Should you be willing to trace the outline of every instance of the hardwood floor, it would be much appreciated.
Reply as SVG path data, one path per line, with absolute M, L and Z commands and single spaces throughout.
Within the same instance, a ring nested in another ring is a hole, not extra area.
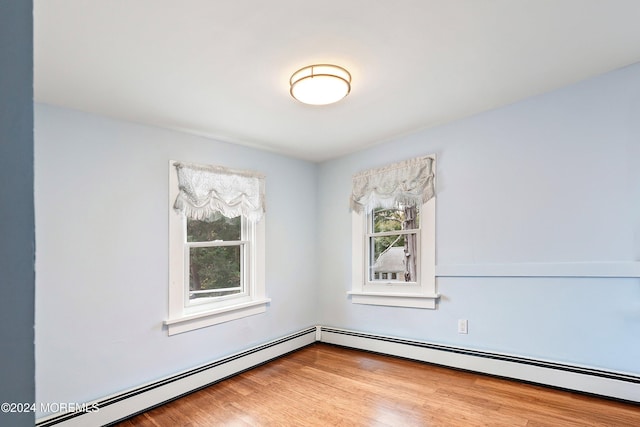
M 118 427 L 213 426 L 524 426 L 532 427 L 547 426 L 640 426 L 640 406 L 439 367 L 417 362 L 323 344 L 314 344 L 296 352 L 119 423 Z

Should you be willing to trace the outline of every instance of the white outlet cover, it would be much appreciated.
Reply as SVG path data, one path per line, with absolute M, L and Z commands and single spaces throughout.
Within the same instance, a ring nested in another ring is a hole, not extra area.
M 468 320 L 466 319 L 459 319 L 458 322 L 458 333 L 463 334 L 467 334 L 468 332 Z

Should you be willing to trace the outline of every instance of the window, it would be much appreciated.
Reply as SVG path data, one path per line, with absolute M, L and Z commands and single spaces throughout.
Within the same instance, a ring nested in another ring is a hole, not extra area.
M 381 208 L 375 209 L 367 215 L 367 252 L 369 256 L 368 261 L 368 282 L 418 283 L 418 266 L 417 261 L 420 255 L 418 246 L 419 226 L 418 207 L 411 205 L 399 205 L 389 209 Z
M 264 275 L 264 176 L 250 171 L 235 171 L 223 167 L 176 162 L 170 163 L 170 179 L 169 240 L 170 252 L 169 319 L 165 321 L 170 335 L 216 324 L 264 312 L 269 301 L 265 296 Z
M 434 190 L 435 168 L 435 156 L 426 156 L 362 172 L 353 176 L 352 206 L 352 250 L 353 270 L 352 289 L 349 293 L 353 303 L 424 308 L 435 308 L 437 297 L 435 283 L 435 196 Z
M 192 306 L 214 302 L 229 296 L 234 297 L 247 294 L 246 278 L 248 274 L 245 270 L 248 249 L 250 248 L 250 228 L 253 224 L 241 216 L 233 218 L 227 218 L 221 215 L 216 219 L 209 221 L 193 220 L 186 217 L 185 265 L 189 265 L 188 296 L 186 300 L 188 305 Z

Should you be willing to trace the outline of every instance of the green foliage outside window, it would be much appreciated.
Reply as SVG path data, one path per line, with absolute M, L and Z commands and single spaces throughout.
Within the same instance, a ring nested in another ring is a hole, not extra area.
M 391 209 L 374 209 L 373 216 L 372 232 L 377 233 L 403 230 L 407 229 L 405 222 L 405 208 L 395 208 Z M 380 236 L 375 238 L 374 254 L 375 259 L 386 250 L 391 247 L 405 246 L 405 235 L 390 235 L 388 236 Z M 410 228 L 418 228 L 419 219 L 418 215 L 414 223 L 410 225 Z
M 372 250 L 370 262 L 372 280 L 383 279 L 395 279 L 403 276 L 403 281 L 410 282 L 416 280 L 416 233 L 399 233 L 402 231 L 417 230 L 419 226 L 419 215 L 418 208 L 414 206 L 399 206 L 391 209 L 377 209 L 373 211 L 371 219 L 371 232 L 375 235 L 371 237 L 370 243 Z M 380 265 L 381 256 L 393 248 L 403 248 L 404 255 L 401 268 L 390 259 Z M 381 235 L 377 233 L 393 233 Z M 392 232 L 400 232 L 396 234 Z
M 235 290 L 231 290 L 212 293 L 192 293 L 191 298 L 219 296 L 238 293 L 241 286 L 241 268 L 242 246 L 238 243 L 237 245 L 225 246 L 195 247 L 190 248 L 190 287 L 190 291 L 197 291 L 236 288 Z M 237 241 L 241 240 L 241 217 L 231 219 L 222 216 L 212 221 L 187 220 L 187 242 Z
M 187 220 L 187 242 L 205 242 L 218 240 L 229 241 L 234 241 L 241 240 L 241 217 L 227 218 L 221 215 L 212 221 Z

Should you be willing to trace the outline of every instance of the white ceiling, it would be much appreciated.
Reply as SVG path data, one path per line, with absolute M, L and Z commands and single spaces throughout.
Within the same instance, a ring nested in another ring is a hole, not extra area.
M 287 0 L 34 0 L 35 100 L 140 123 L 187 131 L 225 141 L 254 146 L 313 161 L 324 161 L 398 136 L 475 114 L 640 61 L 640 0 L 327 0 L 306 2 Z M 335 105 L 316 107 L 303 105 L 289 96 L 288 78 L 295 70 L 311 63 L 334 63 L 347 68 L 353 75 L 351 95 Z

